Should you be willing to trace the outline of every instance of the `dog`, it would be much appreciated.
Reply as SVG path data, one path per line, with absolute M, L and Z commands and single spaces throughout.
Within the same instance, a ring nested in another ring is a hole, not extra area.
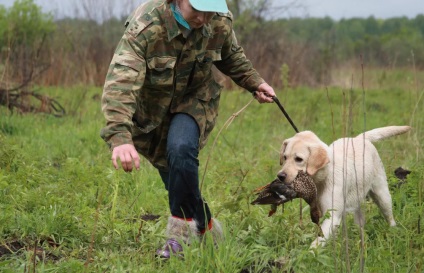
M 318 236 L 311 244 L 311 248 L 325 245 L 325 241 L 329 239 L 336 227 L 340 224 L 344 212 L 354 212 L 355 223 L 363 226 L 364 218 L 361 212 L 360 206 L 368 194 L 376 204 L 391 227 L 396 225 L 392 210 L 392 201 L 388 186 L 385 170 L 376 148 L 372 143 L 394 136 L 408 132 L 411 128 L 410 126 L 389 126 L 371 130 L 352 138 L 342 138 L 335 141 L 329 146 L 319 139 L 317 135 L 310 131 L 303 131 L 284 141 L 280 153 L 280 161 L 281 169 L 277 175 L 279 180 L 289 183 L 295 179 L 299 171 L 303 171 L 311 176 L 317 188 L 318 205 L 323 215 L 328 212 L 329 216 L 321 224 L 322 236 Z

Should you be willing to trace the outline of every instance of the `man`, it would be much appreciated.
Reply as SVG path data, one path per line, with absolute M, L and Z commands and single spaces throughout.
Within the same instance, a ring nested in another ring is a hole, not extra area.
M 181 242 L 188 243 L 194 237 L 200 236 L 210 229 L 214 238 L 220 237 L 222 232 L 219 222 L 212 218 L 208 205 L 202 198 L 199 190 L 198 163 L 198 151 L 205 146 L 209 134 L 215 125 L 222 86 L 216 82 L 211 69 L 212 64 L 242 87 L 255 94 L 255 98 L 261 103 L 273 101 L 274 91 L 258 74 L 238 44 L 233 29 L 232 15 L 228 10 L 225 0 L 151 0 L 139 6 L 130 16 L 126 22 L 126 30 L 116 49 L 107 75 L 102 98 L 102 107 L 107 123 L 101 132 L 102 138 L 111 146 L 113 166 L 118 170 L 118 159 L 124 171 L 129 172 L 140 167 L 139 153 L 149 160 L 158 170 L 168 192 L 171 215 L 168 220 L 167 231 L 168 239 L 163 248 L 157 251 L 157 255 L 166 258 L 182 250 Z

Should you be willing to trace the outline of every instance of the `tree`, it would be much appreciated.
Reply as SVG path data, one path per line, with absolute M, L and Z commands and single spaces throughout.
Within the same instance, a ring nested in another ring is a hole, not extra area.
M 28 90 L 33 80 L 48 68 L 50 64 L 48 55 L 43 55 L 44 53 L 48 54 L 48 46 L 45 42 L 48 37 L 54 30 L 53 17 L 49 14 L 42 13 L 41 8 L 34 4 L 33 0 L 17 0 L 9 10 L 0 5 L 0 59 L 6 60 L 5 65 L 0 67 L 0 72 L 2 76 L 0 80 L 0 104 L 5 106 L 12 110 L 16 109 L 20 112 L 37 112 L 50 113 L 61 117 L 65 112 L 62 106 L 55 100 Z
M 53 16 L 42 12 L 40 7 L 35 4 L 32 0 L 17 0 L 10 9 L 6 9 L 4 6 L 0 6 L 0 46 L 2 59 L 8 60 L 10 65 L 9 74 L 11 80 L 23 82 L 29 81 L 34 75 L 34 72 L 38 73 L 39 71 L 33 71 L 36 67 L 45 69 L 45 62 L 38 58 L 47 50 L 47 46 L 44 42 L 48 37 L 55 30 L 55 26 L 53 22 Z

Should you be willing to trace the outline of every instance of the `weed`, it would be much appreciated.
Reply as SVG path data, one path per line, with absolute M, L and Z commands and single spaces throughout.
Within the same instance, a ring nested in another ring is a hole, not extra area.
M 251 97 L 239 91 L 223 92 L 217 129 L 211 135 L 210 142 L 200 154 L 200 173 L 204 172 L 206 160 L 210 155 L 202 191 L 214 214 L 224 225 L 226 239 L 216 247 L 209 239 L 204 244 L 196 243 L 184 248 L 184 259 L 173 258 L 166 262 L 155 259 L 154 252 L 165 240 L 164 234 L 168 213 L 167 194 L 156 170 L 144 159 L 140 171 L 129 174 L 112 169 L 109 150 L 98 135 L 104 122 L 98 100 L 86 99 L 96 97 L 102 90 L 92 88 L 48 89 L 48 94 L 61 99 L 62 104 L 71 106 L 69 115 L 58 119 L 43 115 L 11 115 L 7 109 L 0 108 L 0 211 L 0 272 L 28 272 L 35 265 L 36 272 L 237 272 L 360 272 L 362 254 L 366 257 L 364 266 L 366 272 L 419 272 L 423 269 L 424 241 L 422 222 L 424 215 L 423 197 L 424 161 L 422 154 L 424 140 L 423 127 L 423 100 L 418 100 L 415 92 L 393 86 L 383 90 L 366 90 L 366 99 L 363 107 L 362 92 L 351 87 L 349 91 L 338 88 L 322 89 L 297 88 L 278 92 L 278 96 L 299 130 L 313 130 L 327 144 L 346 133 L 355 135 L 364 131 L 363 112 L 366 111 L 366 129 L 391 125 L 413 124 L 413 132 L 376 144 L 385 165 L 391 190 L 397 227 L 389 228 L 373 203 L 368 202 L 362 206 L 366 217 L 364 247 L 361 251 L 360 230 L 354 223 L 351 216 L 347 216 L 346 226 L 348 238 L 340 231 L 325 248 L 309 251 L 309 246 L 316 235 L 315 225 L 306 217 L 299 222 L 299 200 L 288 203 L 272 217 L 267 217 L 268 207 L 250 206 L 255 188 L 273 180 L 279 168 L 279 151 L 282 141 L 295 133 L 276 105 L 252 103 L 219 135 L 212 154 L 212 143 L 227 119 L 249 101 Z M 401 184 L 393 172 L 399 165 L 411 171 L 406 180 Z M 378 74 L 380 87 L 394 72 L 390 71 L 384 77 Z M 39 255 L 34 256 L 34 245 L 42 249 Z M 309 208 L 304 204 L 302 215 L 307 215 Z M 14 251 L 5 251 L 5 245 Z M 349 107 L 348 115 L 344 108 Z

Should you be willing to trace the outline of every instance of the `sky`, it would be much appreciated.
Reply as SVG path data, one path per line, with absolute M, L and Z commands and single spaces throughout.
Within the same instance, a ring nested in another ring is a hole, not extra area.
M 327 16 L 335 20 L 339 20 L 343 18 L 354 18 L 352 17 L 366 18 L 372 16 L 383 19 L 406 16 L 412 18 L 419 14 L 424 14 L 424 0 L 271 0 L 274 6 L 278 7 L 286 5 L 295 1 L 303 7 L 295 9 L 290 9 L 282 14 L 282 17 L 323 17 Z M 46 0 L 33 0 L 36 4 L 42 7 L 45 12 L 52 12 L 56 17 L 71 16 L 75 14 L 84 14 L 89 10 L 94 13 L 99 13 L 98 3 L 103 3 L 103 7 L 108 5 L 108 10 L 118 15 L 125 16 L 139 3 L 144 2 L 140 0 Z M 14 0 L 0 0 L 0 4 L 9 7 L 13 4 Z M 88 8 L 84 11 L 81 5 L 84 2 Z
M 370 16 L 377 18 L 385 19 L 395 17 L 400 17 L 404 16 L 412 18 L 419 14 L 424 14 L 424 0 L 305 0 L 304 3 L 308 10 L 311 17 L 321 17 L 328 16 L 337 20 L 344 18 L 348 18 L 357 17 L 366 18 Z

